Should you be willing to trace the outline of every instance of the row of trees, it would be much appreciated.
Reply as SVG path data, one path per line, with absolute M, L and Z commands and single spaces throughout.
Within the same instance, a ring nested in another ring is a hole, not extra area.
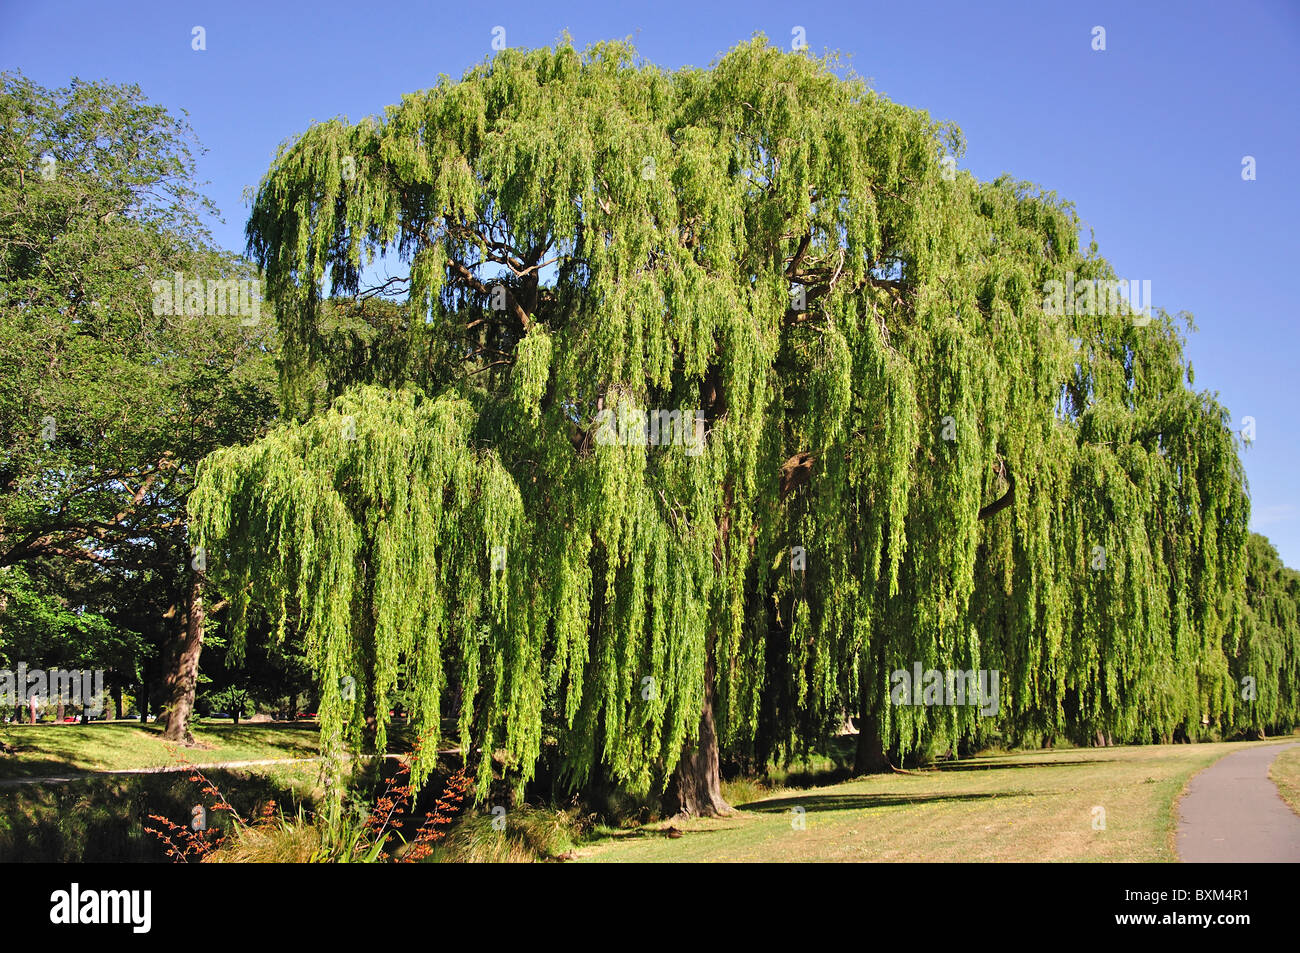
M 252 201 L 247 264 L 207 247 L 183 127 L 131 91 L 82 86 L 51 95 L 18 78 L 5 81 L 3 217 L 0 572 L 129 643 L 125 659 L 156 658 L 170 736 L 184 738 L 206 632 L 228 649 L 209 669 L 234 686 L 242 657 L 283 656 L 285 686 L 315 683 L 325 747 L 384 746 L 390 707 L 408 709 L 424 752 L 459 743 L 485 789 L 500 769 L 522 787 L 547 758 L 563 781 L 663 792 L 685 812 L 723 812 L 718 770 L 724 759 L 759 766 L 812 749 L 853 721 L 859 770 L 999 737 L 1017 743 L 1154 741 L 1290 727 L 1300 714 L 1300 590 L 1264 539 L 1247 534 L 1249 503 L 1230 416 L 1211 393 L 1197 392 L 1181 346 L 1187 315 L 1043 306 L 1047 282 L 1115 279 L 1067 202 L 1006 177 L 987 184 L 955 171 L 961 133 L 837 75 L 834 62 L 781 52 L 756 39 L 703 70 L 660 71 L 622 44 L 511 51 L 360 123 L 320 122 L 282 148 Z M 150 282 L 176 273 L 248 278 L 265 275 L 269 320 L 154 313 Z M 891 697 L 893 672 L 998 671 L 998 705 L 912 705 Z M 0 640 L 21 628 L 4 609 Z

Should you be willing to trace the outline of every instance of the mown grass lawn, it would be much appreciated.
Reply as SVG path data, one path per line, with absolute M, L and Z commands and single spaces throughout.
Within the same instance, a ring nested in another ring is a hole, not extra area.
M 1296 813 L 1300 815 L 1300 745 L 1281 752 L 1270 767 L 1270 776 L 1278 788 L 1280 796 L 1287 802 Z
M 318 726 L 313 722 L 238 725 L 201 723 L 193 727 L 197 745 L 189 749 L 163 741 L 159 726 L 134 722 L 110 722 L 81 725 L 11 725 L 0 727 L 0 742 L 15 749 L 13 754 L 0 754 L 0 780 L 112 770 L 166 767 L 183 763 L 210 764 L 222 762 L 314 757 L 318 755 Z
M 631 831 L 618 831 L 579 851 L 575 860 L 593 862 L 967 861 L 1174 862 L 1175 803 L 1193 774 L 1221 757 L 1253 742 L 1096 748 L 990 754 L 916 772 L 874 776 L 825 787 L 779 791 L 742 805 L 734 818 L 668 821 Z

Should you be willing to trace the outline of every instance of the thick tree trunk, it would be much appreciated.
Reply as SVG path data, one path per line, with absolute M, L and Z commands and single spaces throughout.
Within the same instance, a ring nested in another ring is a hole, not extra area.
M 123 692 L 120 684 L 115 684 L 112 689 L 112 696 L 114 701 L 116 718 L 118 720 L 124 720 L 124 709 Z
M 859 731 L 855 756 L 854 771 L 855 775 L 882 773 L 890 772 L 891 766 L 881 738 L 877 721 L 873 717 L 864 720 Z
M 858 737 L 855 755 L 854 774 L 858 775 L 887 772 L 892 769 L 884 747 L 879 728 L 879 707 L 870 690 L 871 686 L 865 668 L 860 671 L 859 688 L 861 713 L 858 722 Z
M 185 617 L 185 628 L 173 657 L 171 667 L 166 677 L 166 692 L 168 700 L 165 706 L 163 716 L 165 723 L 163 734 L 164 740 L 190 745 L 195 743 L 189 728 L 189 720 L 193 710 L 199 663 L 204 631 L 204 616 L 201 578 L 194 573 L 190 580 Z
M 892 768 L 880 732 L 881 699 L 878 686 L 873 681 L 873 669 L 877 662 L 865 649 L 859 665 L 859 700 L 858 735 L 853 774 L 858 775 L 890 772 Z
M 693 817 L 727 816 L 733 812 L 721 794 L 720 757 L 713 715 L 715 666 L 710 649 L 706 675 L 705 695 L 700 718 L 699 736 L 695 745 L 685 747 L 665 796 L 665 806 L 674 814 Z

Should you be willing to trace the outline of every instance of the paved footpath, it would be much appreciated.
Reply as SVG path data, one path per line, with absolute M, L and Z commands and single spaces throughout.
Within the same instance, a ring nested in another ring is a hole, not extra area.
M 1275 784 L 1268 776 L 1269 766 L 1279 753 L 1295 744 L 1280 744 L 1255 747 L 1228 755 L 1193 777 L 1186 793 L 1178 804 L 1177 851 L 1182 862 L 1300 862 L 1300 817 L 1280 798 Z

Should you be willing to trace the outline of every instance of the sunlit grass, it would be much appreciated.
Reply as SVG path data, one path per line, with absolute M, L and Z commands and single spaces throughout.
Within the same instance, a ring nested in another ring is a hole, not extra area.
M 1276 785 L 1280 795 L 1296 813 L 1300 815 L 1300 746 L 1282 751 L 1270 766 L 1270 776 Z
M 318 726 L 312 722 L 232 725 L 199 724 L 193 729 L 197 744 L 189 748 L 163 741 L 157 725 L 129 722 L 115 722 L 80 725 L 11 725 L 0 727 L 0 740 L 15 750 L 13 754 L 0 755 L 0 780 L 110 770 L 157 768 L 183 763 L 208 764 L 223 762 L 315 757 L 318 753 Z
M 870 776 L 830 786 L 763 792 L 753 801 L 743 797 L 753 791 L 733 782 L 726 789 L 741 810 L 732 818 L 665 822 L 630 831 L 619 831 L 577 852 L 579 860 L 644 862 L 787 861 L 1117 861 L 1167 862 L 1176 860 L 1173 836 L 1176 824 L 1174 805 L 1190 777 L 1222 756 L 1245 746 L 1241 743 L 1064 749 L 984 755 L 914 772 Z

